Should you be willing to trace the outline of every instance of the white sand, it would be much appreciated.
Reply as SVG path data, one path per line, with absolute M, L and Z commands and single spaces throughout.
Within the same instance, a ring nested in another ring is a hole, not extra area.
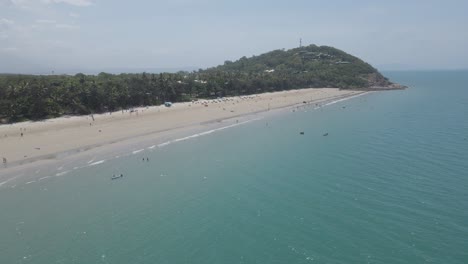
M 316 103 L 336 98 L 355 95 L 362 91 L 341 90 L 333 88 L 322 88 L 320 89 L 305 89 L 229 98 L 222 100 L 203 100 L 193 103 L 176 103 L 171 107 L 159 106 L 135 108 L 136 112 L 127 111 L 123 113 L 121 111 L 110 113 L 94 115 L 94 122 L 91 116 L 62 117 L 38 122 L 25 122 L 8 125 L 0 125 L 0 158 L 5 157 L 9 163 L 19 162 L 23 160 L 30 159 L 99 144 L 107 145 L 111 142 L 128 140 L 142 135 L 167 133 L 171 130 L 186 128 L 206 122 L 230 118 L 241 115 L 299 104 L 304 101 Z M 207 102 L 208 106 L 203 106 L 203 102 Z

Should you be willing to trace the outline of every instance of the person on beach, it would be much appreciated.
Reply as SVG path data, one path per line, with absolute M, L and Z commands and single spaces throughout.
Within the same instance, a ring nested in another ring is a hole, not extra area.
M 3 158 L 3 164 L 6 164 L 7 162 L 7 160 L 4 156 Z

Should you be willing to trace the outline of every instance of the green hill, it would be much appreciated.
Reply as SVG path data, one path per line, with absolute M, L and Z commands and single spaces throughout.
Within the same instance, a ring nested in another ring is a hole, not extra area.
M 223 65 L 208 69 L 203 72 L 224 72 L 257 75 L 270 82 L 266 85 L 277 87 L 279 82 L 285 81 L 296 88 L 311 87 L 361 88 L 378 87 L 386 87 L 392 84 L 374 68 L 360 59 L 333 47 L 312 45 L 308 46 L 287 50 L 276 50 L 261 55 L 248 58 L 243 57 L 235 62 L 227 61 Z

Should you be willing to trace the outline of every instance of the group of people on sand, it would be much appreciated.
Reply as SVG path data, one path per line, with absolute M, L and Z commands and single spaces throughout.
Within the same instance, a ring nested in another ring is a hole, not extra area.
M 26 128 L 20 128 L 20 136 L 23 137 L 24 135 L 25 130 L 26 132 Z M 7 163 L 7 159 L 6 157 L 2 157 L 3 164 L 6 165 Z M 5 134 L 5 137 L 7 137 L 7 134 Z
M 20 128 L 20 136 L 23 137 L 24 135 L 25 130 L 26 132 L 26 128 Z

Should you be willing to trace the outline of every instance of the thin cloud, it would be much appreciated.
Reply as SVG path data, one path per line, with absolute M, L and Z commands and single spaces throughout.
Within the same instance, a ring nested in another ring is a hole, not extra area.
M 80 16 L 80 14 L 76 13 L 69 13 L 69 16 L 75 18 L 79 18 Z
M 76 25 L 64 24 L 56 24 L 55 27 L 59 29 L 75 30 L 80 28 L 80 27 Z
M 67 4 L 75 6 L 85 7 L 88 6 L 93 5 L 93 2 L 90 0 L 42 0 L 46 3 L 51 4 L 51 3 L 58 4 L 60 3 Z
M 7 5 L 11 5 L 20 7 L 24 7 L 28 5 L 30 1 L 28 0 L 10 0 L 5 2 L 7 2 Z
M 0 38 L 4 39 L 8 38 L 7 31 L 8 31 L 13 27 L 14 21 L 9 19 L 3 18 L 1 18 L 0 21 Z
M 21 8 L 28 8 L 33 7 L 38 5 L 36 4 L 61 4 L 59 3 L 65 4 L 82 7 L 90 6 L 94 4 L 92 0 L 0 0 L 0 6 L 13 6 Z
M 3 51 L 8 52 L 13 52 L 18 51 L 18 48 L 14 47 L 5 47 L 7 48 L 2 48 Z
M 1 18 L 0 21 L 0 25 L 6 25 L 6 26 L 14 24 L 14 22 L 15 21 L 4 18 Z
M 44 24 L 55 24 L 56 22 L 55 20 L 39 19 L 35 21 L 37 22 L 35 23 Z
M 6 4 L 6 6 L 10 6 L 22 9 L 30 9 L 38 6 L 44 4 L 43 0 L 40 1 L 36 0 L 0 0 Z

